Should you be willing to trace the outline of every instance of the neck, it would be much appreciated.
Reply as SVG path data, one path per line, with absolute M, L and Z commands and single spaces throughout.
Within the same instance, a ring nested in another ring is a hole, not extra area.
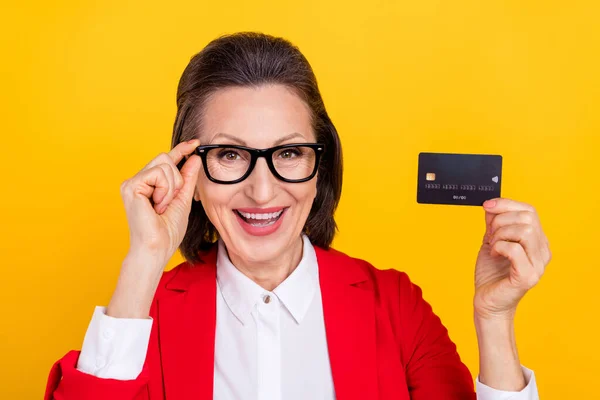
M 241 272 L 263 288 L 268 291 L 272 291 L 288 277 L 295 269 L 301 261 L 303 252 L 303 238 L 300 236 L 282 253 L 274 259 L 266 261 L 254 262 L 242 259 L 235 254 L 228 251 L 228 255 L 233 265 Z

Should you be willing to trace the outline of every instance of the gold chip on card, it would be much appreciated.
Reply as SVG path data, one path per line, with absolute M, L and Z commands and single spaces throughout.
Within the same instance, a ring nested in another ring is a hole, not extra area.
M 435 173 L 427 173 L 426 176 L 426 180 L 429 181 L 435 181 L 436 175 Z

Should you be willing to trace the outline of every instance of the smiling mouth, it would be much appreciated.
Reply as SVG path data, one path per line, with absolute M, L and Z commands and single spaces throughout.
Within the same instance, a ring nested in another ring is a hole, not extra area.
M 275 224 L 281 217 L 285 210 L 285 208 L 276 212 L 268 213 L 249 213 L 238 210 L 233 210 L 238 214 L 242 220 L 250 225 L 257 227 L 266 227 Z

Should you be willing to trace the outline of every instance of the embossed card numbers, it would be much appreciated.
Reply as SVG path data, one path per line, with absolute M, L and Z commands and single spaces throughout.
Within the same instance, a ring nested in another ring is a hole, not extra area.
M 431 153 L 421 152 L 419 156 L 417 198 L 417 203 L 430 204 L 464 205 L 481 206 L 485 200 L 501 196 L 502 168 L 502 155 L 440 153 Z

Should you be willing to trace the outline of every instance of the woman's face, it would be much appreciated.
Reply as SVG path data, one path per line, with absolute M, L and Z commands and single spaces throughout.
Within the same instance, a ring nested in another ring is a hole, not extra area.
M 201 201 L 209 219 L 216 228 L 230 253 L 248 262 L 265 262 L 278 259 L 288 249 L 295 248 L 317 192 L 316 185 L 317 177 L 303 183 L 287 183 L 277 179 L 268 168 L 265 158 L 259 158 L 251 174 L 244 181 L 234 184 L 220 184 L 209 181 L 203 169 L 200 173 L 194 200 Z M 312 127 L 309 108 L 303 100 L 283 85 L 263 85 L 257 88 L 233 87 L 219 90 L 211 96 L 205 105 L 200 137 L 201 145 L 214 144 L 233 144 L 262 149 L 289 143 L 314 143 L 315 139 Z

